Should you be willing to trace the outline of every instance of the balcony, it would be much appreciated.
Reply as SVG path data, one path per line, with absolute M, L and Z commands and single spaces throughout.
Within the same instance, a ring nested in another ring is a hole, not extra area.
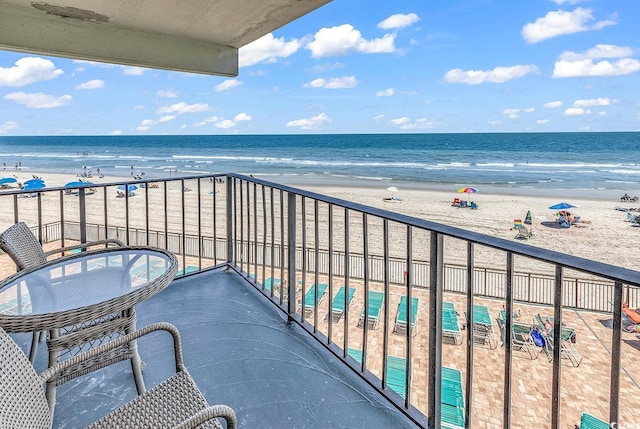
M 173 251 L 181 261 L 181 273 L 168 289 L 137 307 L 139 326 L 165 320 L 176 324 L 184 335 L 186 363 L 210 403 L 227 403 L 236 409 L 241 427 L 437 427 L 453 420 L 451 413 L 463 419 L 447 427 L 571 427 L 580 423 L 582 412 L 621 425 L 636 424 L 640 400 L 639 340 L 621 330 L 625 325 L 620 305 L 640 306 L 640 273 L 417 219 L 239 175 L 187 177 L 143 182 L 136 195 L 117 196 L 117 183 L 98 186 L 94 195 L 82 188 L 73 193 L 60 188 L 29 194 L 12 191 L 0 195 L 1 229 L 16 221 L 26 221 L 47 248 L 102 238 L 118 238 L 131 245 L 153 245 Z M 135 394 L 127 364 L 72 381 L 59 389 L 55 423 L 60 427 L 76 427 L 102 415 Z M 149 387 L 167 376 L 171 364 L 168 341 L 160 337 L 139 343 Z M 543 329 L 550 320 L 559 327 L 546 340 L 563 347 L 540 347 L 516 329 L 521 326 Z M 459 371 L 462 389 L 454 399 L 442 367 Z M 488 266 L 486 254 L 500 255 L 502 266 Z M 481 308 L 488 311 L 489 324 L 478 323 Z M 4 254 L 2 268 L 7 275 L 13 268 Z M 41 370 L 46 363 L 41 352 L 35 366 Z M 513 334 L 513 341 L 505 341 L 500 329 Z M 15 336 L 26 349 L 28 336 Z

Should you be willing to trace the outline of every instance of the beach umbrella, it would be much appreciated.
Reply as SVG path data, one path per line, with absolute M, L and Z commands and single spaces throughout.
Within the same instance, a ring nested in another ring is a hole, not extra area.
M 532 217 L 530 209 L 525 216 L 524 224 L 531 225 L 532 225 Z
M 393 199 L 394 197 L 394 193 L 399 191 L 398 190 L 396 187 L 392 186 L 387 188 L 388 191 L 391 192 L 392 196 Z
M 5 177 L 7 178 L 1 178 L 0 181 L 0 185 L 5 185 L 11 183 L 15 183 L 18 181 L 14 178 L 10 177 Z
M 561 202 L 554 205 L 548 207 L 549 209 L 554 210 L 565 210 L 571 208 L 578 207 L 576 206 L 566 202 Z
M 72 181 L 64 185 L 65 188 L 72 188 L 86 186 L 93 186 L 93 183 L 91 182 L 76 181 Z
M 44 182 L 40 182 L 36 181 L 35 182 L 27 183 L 25 182 L 24 186 L 21 188 L 24 190 L 34 191 L 39 190 L 45 188 L 45 186 Z
M 460 188 L 457 192 L 462 193 L 467 193 L 468 195 L 468 199 L 470 202 L 470 194 L 478 192 L 478 189 L 471 187 L 462 187 L 464 188 Z
M 43 184 L 44 186 L 44 180 L 42 179 L 31 179 L 24 182 L 24 185 L 28 186 L 29 185 Z
M 128 190 L 126 191 L 131 192 L 137 190 L 138 188 L 137 186 L 132 184 L 128 185 L 123 185 L 125 184 L 118 186 L 117 190 L 121 190 L 123 191 Z

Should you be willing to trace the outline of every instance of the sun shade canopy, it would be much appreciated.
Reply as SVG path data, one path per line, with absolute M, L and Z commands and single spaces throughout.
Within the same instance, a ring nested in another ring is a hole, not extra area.
M 177 2 L 173 0 L 58 0 L 54 2 L 36 2 L 24 0 L 0 0 L 0 49 L 143 67 L 147 67 L 216 75 L 233 76 L 238 75 L 238 49 L 283 26 L 325 4 L 331 0 L 185 0 Z

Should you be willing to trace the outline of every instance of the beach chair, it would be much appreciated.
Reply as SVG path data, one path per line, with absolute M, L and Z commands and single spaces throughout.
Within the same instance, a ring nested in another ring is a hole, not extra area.
M 582 429 L 609 429 L 611 426 L 607 423 L 593 416 L 588 413 L 582 413 L 581 420 L 579 428 Z
M 350 348 L 348 348 L 348 355 L 350 356 L 359 363 L 361 364 L 363 359 L 363 351 L 358 349 Z
M 491 350 L 497 348 L 497 341 L 489 312 L 488 307 L 484 305 L 474 304 L 473 308 L 472 333 L 474 342 L 479 344 L 488 345 Z
M 460 205 L 460 201 L 461 202 L 460 198 L 454 198 L 453 203 L 452 201 L 452 206 L 457 207 L 461 206 Z
M 0 425 L 4 428 L 52 428 L 52 412 L 45 396 L 43 387 L 48 381 L 58 379 L 58 385 L 66 381 L 64 374 L 74 365 L 78 365 L 95 360 L 97 356 L 108 356 L 116 349 L 152 332 L 163 330 L 170 333 L 174 340 L 175 374 L 152 389 L 141 394 L 91 425 L 92 428 L 169 427 L 195 427 L 202 422 L 202 427 L 223 428 L 216 418 L 226 419 L 227 428 L 237 428 L 237 419 L 233 409 L 225 405 L 209 405 L 184 365 L 180 334 L 176 327 L 167 323 L 156 323 L 103 344 L 98 347 L 77 355 L 73 358 L 57 363 L 41 374 L 37 373 L 20 348 L 6 332 L 0 328 L 0 372 L 2 380 L 0 387 Z M 104 368 L 113 362 L 104 358 Z M 95 379 L 86 379 L 90 384 Z
M 582 357 L 574 345 L 576 334 L 575 330 L 571 328 L 561 327 L 561 347 L 560 356 L 569 360 L 574 367 L 578 367 L 582 361 Z M 553 351 L 554 347 L 553 334 L 555 327 L 553 319 L 547 316 L 543 318 L 539 313 L 534 316 L 534 322 L 543 336 L 545 343 L 543 349 L 550 363 L 553 360 Z
M 369 291 L 368 296 L 369 306 L 368 304 L 368 309 L 363 307 L 358 324 L 358 327 L 362 327 L 366 318 L 368 325 L 371 329 L 376 329 L 378 325 L 379 317 L 384 301 L 384 293 L 380 292 Z
M 457 315 L 454 304 L 450 302 L 443 302 L 442 311 L 442 332 L 443 338 L 448 338 L 452 340 L 453 344 L 457 345 L 462 344 L 462 340 L 463 341 L 460 327 Z
M 405 359 L 403 358 L 392 356 L 387 357 L 386 379 L 388 387 L 400 395 L 403 399 L 406 398 L 406 388 L 407 390 L 406 380 L 407 364 Z
M 633 225 L 631 226 L 639 226 L 640 224 L 640 219 L 636 216 L 630 212 L 627 212 L 628 221 Z
M 462 386 L 462 376 L 460 371 L 456 369 L 443 366 L 441 376 L 441 427 L 446 428 L 465 428 L 464 411 L 464 396 Z
M 407 308 L 407 296 L 401 296 L 397 311 L 393 333 L 401 333 L 406 331 L 408 325 Z M 417 333 L 416 327 L 418 310 L 419 305 L 419 301 L 417 297 L 412 297 L 411 312 L 411 329 L 413 330 L 412 335 L 416 335 Z
M 512 321 L 512 327 L 510 337 L 513 351 L 521 351 L 527 353 L 532 360 L 537 359 L 540 352 L 533 339 L 532 332 L 535 328 L 532 324 L 530 324 Z M 497 320 L 499 328 L 501 332 L 501 337 L 503 341 L 503 346 L 506 339 L 506 331 L 505 314 L 504 310 L 501 310 L 500 316 Z
M 470 207 L 473 211 L 474 210 L 478 209 L 478 207 L 477 203 L 476 203 L 472 201 L 471 203 L 470 201 Z
M 322 283 L 318 284 L 313 284 L 305 294 L 304 303 L 304 307 L 305 315 L 315 310 L 317 306 L 322 302 L 326 295 L 326 291 L 329 285 Z M 316 303 L 316 287 L 317 289 L 317 294 L 318 298 Z
M 281 282 L 282 281 L 278 278 L 273 278 L 270 277 L 266 278 L 263 285 L 266 290 L 271 292 L 273 288 L 279 286 Z
M 355 288 L 349 288 L 347 299 L 347 306 L 345 309 L 345 287 L 341 286 L 332 301 L 331 308 L 331 317 L 333 322 L 338 322 L 342 318 L 349 307 L 354 298 L 356 290 Z M 327 313 L 327 318 L 329 315 Z

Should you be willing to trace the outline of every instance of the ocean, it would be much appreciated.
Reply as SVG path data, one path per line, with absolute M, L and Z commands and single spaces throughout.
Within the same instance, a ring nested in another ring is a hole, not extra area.
M 7 164 L 4 174 L 9 175 L 18 162 L 24 170 L 44 173 L 53 172 L 82 173 L 84 168 L 124 177 L 145 172 L 146 177 L 163 178 L 168 176 L 231 172 L 251 175 L 275 182 L 289 184 L 319 184 L 419 188 L 451 190 L 458 186 L 473 186 L 481 190 L 508 193 L 536 193 L 553 194 L 560 190 L 585 196 L 607 197 L 627 192 L 634 195 L 640 193 L 640 132 L 618 133 L 550 133 L 342 135 L 116 136 L 60 136 L 0 137 L 0 162 Z

